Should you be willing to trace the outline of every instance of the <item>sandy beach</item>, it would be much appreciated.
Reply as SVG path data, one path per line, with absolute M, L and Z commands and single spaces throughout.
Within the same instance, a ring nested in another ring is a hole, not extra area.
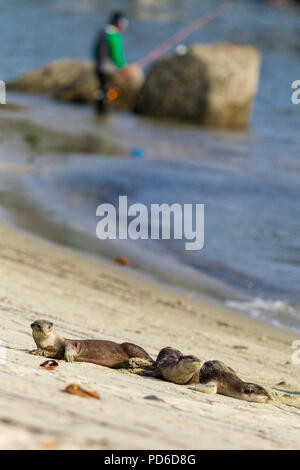
M 0 449 L 296 449 L 300 449 L 300 407 L 299 367 L 291 362 L 293 334 L 213 305 L 195 300 L 189 296 L 139 278 L 139 273 L 131 269 L 97 261 L 8 227 L 0 226 L 0 301 L 1 323 L 0 334 L 2 363 L 0 369 Z M 69 338 L 104 338 L 119 342 L 126 341 L 136 342 L 143 347 L 154 357 L 163 346 L 171 345 L 187 354 L 195 354 L 203 360 L 218 359 L 233 367 L 242 378 L 259 383 L 267 388 L 275 399 L 267 405 L 244 402 L 219 395 L 208 395 L 155 379 L 141 377 L 126 371 L 114 370 L 90 364 L 60 362 L 56 371 L 47 371 L 40 368 L 42 358 L 28 354 L 35 347 L 31 335 L 30 322 L 40 318 L 52 320 L 60 333 Z M 72 382 L 100 393 L 100 401 L 68 395 L 61 391 Z

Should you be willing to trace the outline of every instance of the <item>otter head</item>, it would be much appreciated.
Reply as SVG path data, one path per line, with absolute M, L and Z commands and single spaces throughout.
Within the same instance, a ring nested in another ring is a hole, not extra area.
M 33 337 L 38 347 L 40 347 L 41 343 L 49 338 L 54 330 L 54 324 L 51 322 L 44 320 L 37 320 L 31 324 L 32 331 Z
M 256 384 L 244 382 L 242 388 L 241 392 L 242 396 L 241 398 L 247 401 L 254 402 L 262 403 L 266 403 L 272 401 L 272 397 L 270 395 L 262 386 Z
M 183 368 L 188 372 L 193 374 L 200 370 L 202 363 L 198 357 L 191 355 L 188 356 L 183 356 L 179 361 L 179 366 Z
M 194 356 L 183 356 L 178 362 L 174 368 L 174 376 L 172 381 L 178 384 L 185 384 L 189 382 L 195 373 L 199 371 L 202 365 L 200 359 Z

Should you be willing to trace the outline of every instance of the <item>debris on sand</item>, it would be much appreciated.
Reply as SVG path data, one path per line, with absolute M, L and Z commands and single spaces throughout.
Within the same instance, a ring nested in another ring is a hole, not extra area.
M 57 361 L 53 360 L 48 360 L 44 362 L 39 366 L 47 370 L 55 370 L 59 365 L 59 363 Z
M 99 400 L 100 400 L 100 396 L 97 392 L 93 391 L 89 391 L 82 388 L 80 385 L 76 384 L 70 384 L 63 390 L 62 391 L 69 394 L 75 395 L 86 398 L 93 398 Z
M 128 258 L 121 256 L 120 257 L 116 257 L 114 260 L 115 263 L 123 266 L 133 266 L 131 262 Z

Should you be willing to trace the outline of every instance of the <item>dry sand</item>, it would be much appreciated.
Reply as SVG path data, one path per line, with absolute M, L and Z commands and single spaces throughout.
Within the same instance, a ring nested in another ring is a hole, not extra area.
M 92 260 L 76 253 L 9 228 L 0 226 L 0 339 L 2 343 L 0 353 L 6 352 L 6 362 L 0 366 L 0 449 L 217 449 L 300 449 L 300 391 L 299 378 L 300 367 L 291 363 L 292 345 L 295 335 L 216 306 L 194 300 L 155 284 L 139 279 L 138 273 L 130 269 Z M 56 371 L 44 371 L 39 366 L 43 359 L 29 354 L 34 345 L 29 324 L 38 317 L 54 321 L 59 332 L 70 338 L 102 338 L 136 342 L 145 348 L 155 357 L 160 348 L 170 345 L 187 353 L 197 354 L 203 360 L 220 359 L 235 369 L 242 378 L 257 382 L 268 388 L 276 399 L 267 405 L 244 402 L 219 395 L 207 395 L 159 380 L 137 376 L 125 371 L 113 370 L 94 365 L 62 362 Z M 100 393 L 101 401 L 73 396 L 60 392 L 66 385 L 74 382 Z M 155 395 L 157 399 L 145 399 L 150 395 Z

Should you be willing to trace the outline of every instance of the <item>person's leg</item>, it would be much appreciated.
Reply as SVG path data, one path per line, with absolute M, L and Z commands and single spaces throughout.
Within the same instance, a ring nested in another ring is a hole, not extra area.
M 102 113 L 106 111 L 107 107 L 107 95 L 106 97 L 107 91 L 107 78 L 106 74 L 103 73 L 96 69 L 96 73 L 99 83 L 99 89 L 96 96 L 96 108 L 97 112 Z

